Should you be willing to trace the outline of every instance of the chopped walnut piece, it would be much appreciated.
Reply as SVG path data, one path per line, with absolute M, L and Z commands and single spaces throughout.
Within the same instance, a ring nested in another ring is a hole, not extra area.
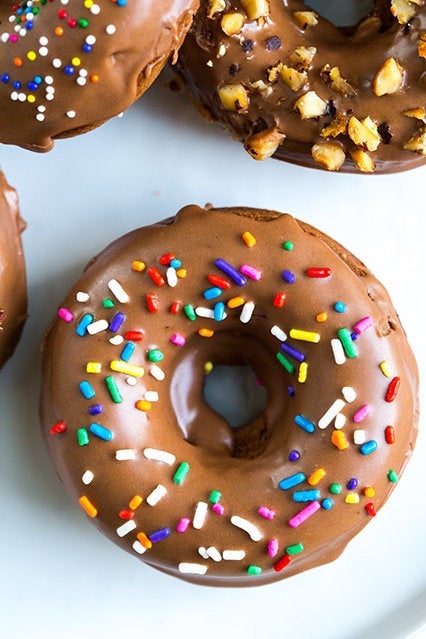
M 308 77 L 306 71 L 300 72 L 292 68 L 282 64 L 279 64 L 277 67 L 281 78 L 292 90 L 296 92 L 301 90 L 307 82 Z
M 228 36 L 239 34 L 245 22 L 245 18 L 243 14 L 239 12 L 231 12 L 223 15 L 221 21 L 221 30 Z
M 319 142 L 314 145 L 311 151 L 314 161 L 330 171 L 338 171 L 345 161 L 346 157 L 345 153 L 341 145 L 336 142 Z
M 241 0 L 241 4 L 246 12 L 249 19 L 252 20 L 256 20 L 260 18 L 263 18 L 268 16 L 270 12 L 269 0 Z
M 404 71 L 400 64 L 392 57 L 386 60 L 377 73 L 373 81 L 373 89 L 375 94 L 379 97 L 388 94 L 392 94 L 401 90 L 403 83 L 404 75 Z
M 301 46 L 294 50 L 289 56 L 289 60 L 295 65 L 298 70 L 302 71 L 308 69 L 317 51 L 316 47 L 307 47 Z
M 248 108 L 249 100 L 247 92 L 244 86 L 240 83 L 234 83 L 232 84 L 226 84 L 221 86 L 218 90 L 218 94 L 222 105 L 225 110 L 234 111 L 242 113 L 246 112 Z
M 417 107 L 419 108 L 407 110 L 403 112 L 403 115 L 407 117 L 411 117 L 416 119 L 421 120 L 426 124 L 426 112 L 425 108 L 421 107 Z
M 264 97 L 266 98 L 267 97 L 273 92 L 273 88 L 269 85 L 267 85 L 263 80 L 259 80 L 249 84 L 251 90 L 255 91 L 260 94 Z
M 302 96 L 295 102 L 294 107 L 295 110 L 299 111 L 300 115 L 302 119 L 308 119 L 318 117 L 324 115 L 327 111 L 327 103 L 323 100 L 313 91 L 309 91 Z
M 414 16 L 416 12 L 416 6 L 424 6 L 424 0 L 391 0 L 390 10 L 393 16 L 397 19 L 400 24 L 404 25 L 408 23 Z
M 410 138 L 406 144 L 404 144 L 404 149 L 419 153 L 426 156 L 426 127 L 422 127 L 419 133 L 415 134 L 414 136 Z
M 285 138 L 285 134 L 281 133 L 274 127 L 250 135 L 245 141 L 244 146 L 245 150 L 249 153 L 251 157 L 257 160 L 263 160 L 272 156 Z
M 209 0 L 208 4 L 207 17 L 211 19 L 213 18 L 215 14 L 223 11 L 226 7 L 226 0 Z
M 426 59 L 426 32 L 421 34 L 420 34 L 418 42 L 418 54 L 420 58 Z
M 341 112 L 337 112 L 328 125 L 324 127 L 320 133 L 321 137 L 336 137 L 341 134 L 346 134 L 348 125 L 347 117 Z
M 357 94 L 355 90 L 341 75 L 339 67 L 331 67 L 327 63 L 320 72 L 320 76 L 323 81 L 330 84 L 331 88 L 345 97 L 353 97 Z
M 354 116 L 352 116 L 349 121 L 348 126 L 348 135 L 355 144 L 371 152 L 376 151 L 381 141 L 377 125 L 368 117 L 360 121 Z
M 371 156 L 367 152 L 362 149 L 357 148 L 349 152 L 352 158 L 357 169 L 363 172 L 375 172 L 375 164 Z
M 312 11 L 297 11 L 293 12 L 293 16 L 296 22 L 300 28 L 305 29 L 309 26 L 315 26 L 318 22 L 318 14 Z

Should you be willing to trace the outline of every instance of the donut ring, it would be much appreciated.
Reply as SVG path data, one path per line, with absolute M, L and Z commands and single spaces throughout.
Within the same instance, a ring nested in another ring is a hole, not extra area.
M 99 2 L 79 0 L 57 1 L 28 0 L 18 3 L 2 0 L 0 6 L 2 33 L 0 40 L 0 141 L 38 151 L 48 151 L 53 147 L 54 139 L 78 135 L 96 127 L 127 109 L 152 83 L 170 56 L 175 54 L 188 29 L 198 4 L 197 0 L 175 0 L 166 3 L 155 0 L 103 0 Z
M 386 291 L 361 262 L 330 238 L 290 216 L 251 209 L 202 209 L 189 205 L 168 221 L 134 231 L 114 242 L 95 259 L 64 301 L 43 345 L 42 431 L 54 465 L 68 492 L 107 537 L 156 568 L 187 580 L 211 585 L 246 586 L 272 582 L 334 559 L 385 503 L 412 452 L 417 432 L 417 371 L 415 361 Z M 269 399 L 264 413 L 252 423 L 235 431 L 201 399 L 205 362 L 228 364 L 248 363 L 266 386 Z
M 219 122 L 243 143 L 249 154 L 257 160 L 273 157 L 297 164 L 335 171 L 390 173 L 413 168 L 424 164 L 426 152 L 425 80 L 426 76 L 426 11 L 423 0 L 376 0 L 374 14 L 352 29 L 338 28 L 300 2 L 293 0 L 202 0 L 191 30 L 180 52 L 179 65 L 182 75 L 199 100 L 208 117 Z
M 0 240 L 0 368 L 12 354 L 20 337 L 27 315 L 27 288 L 25 262 L 21 234 L 25 227 L 25 223 L 20 216 L 17 193 L 8 183 L 3 173 L 0 170 L 0 223 L 1 227 Z

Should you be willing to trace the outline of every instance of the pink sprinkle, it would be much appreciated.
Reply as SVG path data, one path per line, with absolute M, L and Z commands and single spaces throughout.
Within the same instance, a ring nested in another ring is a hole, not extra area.
M 267 519 L 272 520 L 275 516 L 275 511 L 271 509 L 270 509 L 266 506 L 261 506 L 258 510 L 258 514 L 264 518 Z
M 261 279 L 262 273 L 261 271 L 252 266 L 247 264 L 243 264 L 240 269 L 240 272 L 252 279 L 257 281 Z
M 354 327 L 354 331 L 358 334 L 362 334 L 364 332 L 373 325 L 373 321 L 371 316 L 367 316 L 359 321 Z
M 66 322 L 69 323 L 73 321 L 74 317 L 73 313 L 69 310 L 65 308 L 60 308 L 58 311 L 58 316 Z
M 185 517 L 178 522 L 177 528 L 177 532 L 182 533 L 186 532 L 189 526 L 191 520 L 189 518 Z
M 223 515 L 224 513 L 224 506 L 219 503 L 217 503 L 213 505 L 212 509 L 215 513 L 219 515 Z
M 268 554 L 270 557 L 274 557 L 277 555 L 279 547 L 279 543 L 277 539 L 273 537 L 268 543 Z
M 359 423 L 363 421 L 369 414 L 370 413 L 370 409 L 369 405 L 365 404 L 356 412 L 353 418 L 355 423 Z
M 292 518 L 288 522 L 292 528 L 296 528 L 302 524 L 320 509 L 321 507 L 318 501 L 314 501 L 309 504 Z
M 9 37 L 9 41 L 13 42 L 17 42 L 18 40 L 18 36 L 14 35 L 16 34 L 11 34 Z
M 178 346 L 184 346 L 186 342 L 186 337 L 179 333 L 175 333 L 170 339 L 170 341 L 174 344 Z

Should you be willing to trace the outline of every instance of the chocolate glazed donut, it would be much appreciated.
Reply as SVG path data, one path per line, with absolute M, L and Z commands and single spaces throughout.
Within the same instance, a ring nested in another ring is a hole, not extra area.
M 426 10 L 423 0 L 376 0 L 373 14 L 352 28 L 338 28 L 297 0 L 203 0 L 179 57 L 179 66 L 183 77 L 198 99 L 207 117 L 219 122 L 235 137 L 242 141 L 249 154 L 259 161 L 271 156 L 301 165 L 331 170 L 389 173 L 413 168 L 424 164 L 426 152 L 425 80 L 426 76 Z
M 0 6 L 2 33 L 0 40 L 0 141 L 38 151 L 50 151 L 54 139 L 78 135 L 94 128 L 128 108 L 152 83 L 170 56 L 174 56 L 191 23 L 193 14 L 199 4 L 197 0 L 174 0 L 167 2 L 156 0 L 73 0 L 62 2 L 58 0 L 26 0 L 20 3 L 2 0 Z
M 333 560 L 383 506 L 411 455 L 417 433 L 417 367 L 388 294 L 367 268 L 337 242 L 289 215 L 243 208 L 204 210 L 191 205 L 167 221 L 129 233 L 106 248 L 90 265 L 64 302 L 45 339 L 43 350 L 42 431 L 53 463 L 68 492 L 102 533 L 126 550 L 160 570 L 195 583 L 245 587 L 271 582 Z M 235 430 L 202 399 L 205 363 L 220 364 L 249 364 L 268 391 L 267 407 L 256 420 Z

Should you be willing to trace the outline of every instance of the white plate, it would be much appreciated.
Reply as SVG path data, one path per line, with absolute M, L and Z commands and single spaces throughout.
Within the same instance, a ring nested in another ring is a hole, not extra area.
M 1 372 L 0 527 L 0 631 L 8 639 L 87 639 L 115 639 L 119 637 L 231 638 L 362 639 L 419 637 L 426 623 L 426 521 L 424 493 L 426 482 L 426 440 L 422 429 L 414 457 L 390 501 L 336 562 L 270 586 L 236 590 L 193 586 L 156 572 L 114 546 L 95 530 L 68 498 L 49 463 L 39 433 L 37 408 L 39 387 L 40 341 L 55 309 L 90 257 L 123 232 L 172 215 L 184 204 L 250 205 L 290 212 L 334 236 L 368 264 L 390 290 L 424 374 L 426 358 L 425 218 L 424 203 L 426 168 L 390 176 L 342 175 L 304 169 L 270 160 L 257 164 L 216 126 L 203 121 L 185 96 L 172 94 L 166 87 L 165 73 L 152 90 L 122 117 L 83 137 L 57 142 L 54 151 L 44 156 L 11 147 L 0 148 L 1 165 L 11 183 L 19 190 L 22 213 L 29 225 L 24 235 L 29 280 L 30 316 L 15 356 Z

